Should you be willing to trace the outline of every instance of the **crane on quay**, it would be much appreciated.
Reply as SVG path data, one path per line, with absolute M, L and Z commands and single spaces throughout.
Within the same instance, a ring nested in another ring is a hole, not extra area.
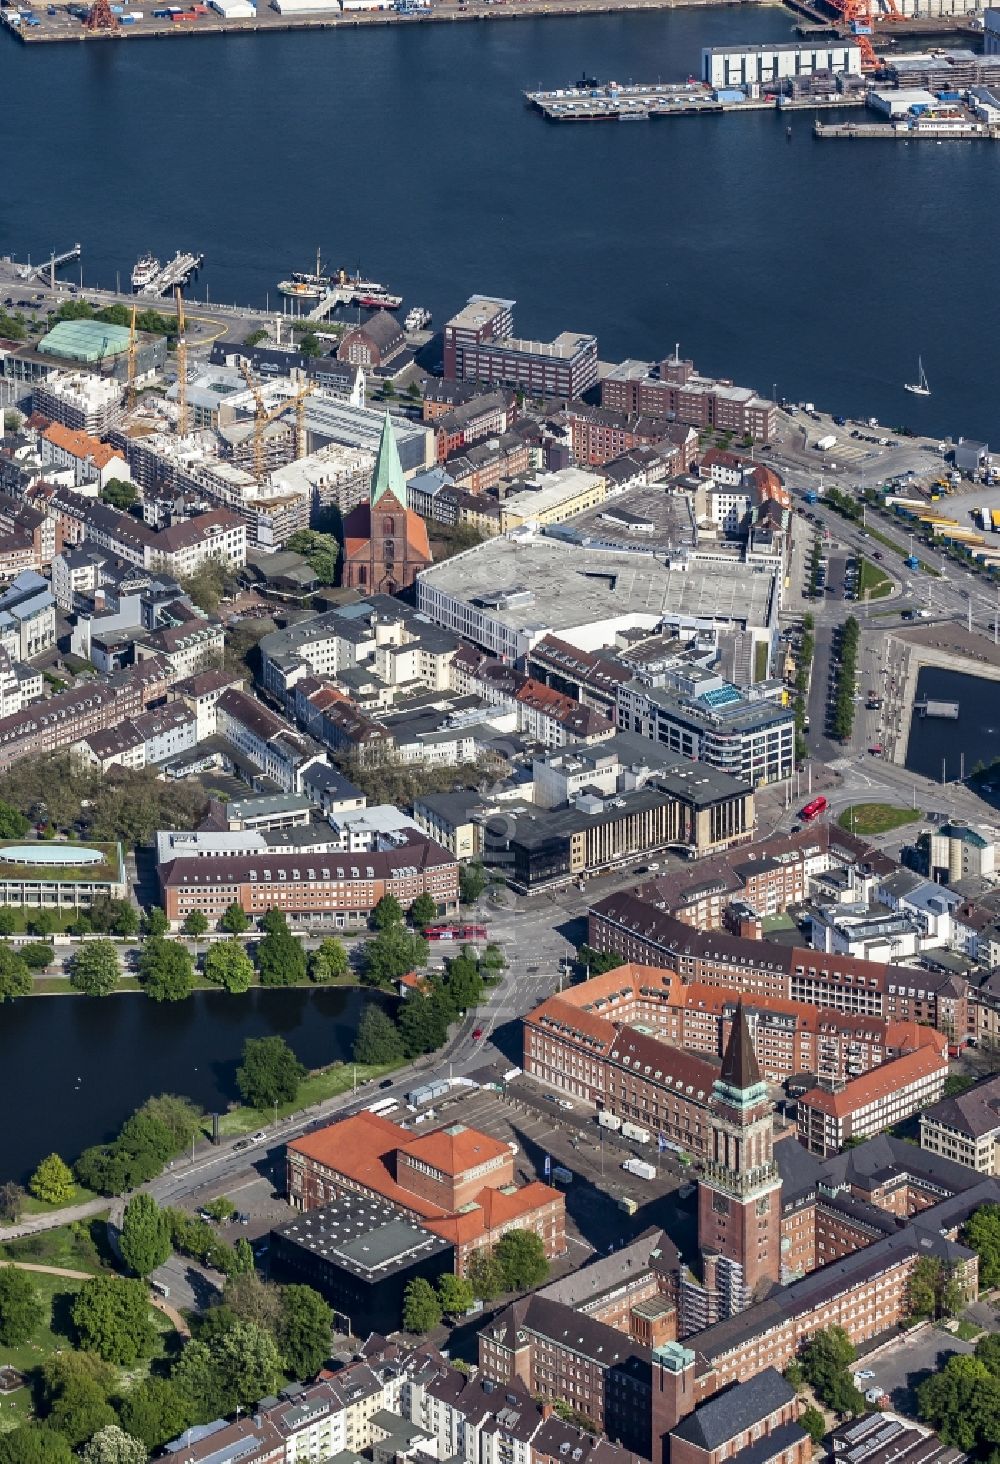
M 292 396 L 280 402 L 269 411 L 264 401 L 259 382 L 246 361 L 240 360 L 240 370 L 254 398 L 255 408 L 253 423 L 253 476 L 258 484 L 264 483 L 266 476 L 265 447 L 265 431 L 268 425 L 282 417 L 289 409 L 294 407 L 296 423 L 295 453 L 297 458 L 306 455 L 305 401 L 314 389 L 314 383 L 308 382 Z
M 880 69 L 881 63 L 874 50 L 873 36 L 876 19 L 894 22 L 905 21 L 906 17 L 899 8 L 898 0 L 881 0 L 885 8 L 876 12 L 873 6 L 873 0 L 831 0 L 833 7 L 848 25 L 861 53 L 862 70 L 867 71 L 876 71 Z
M 92 31 L 97 30 L 112 30 L 117 28 L 119 23 L 118 16 L 111 11 L 110 0 L 95 0 L 87 14 L 85 22 L 85 28 Z

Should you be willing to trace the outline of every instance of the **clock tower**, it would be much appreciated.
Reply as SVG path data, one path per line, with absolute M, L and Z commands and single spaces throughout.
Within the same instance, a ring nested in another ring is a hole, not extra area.
M 781 1281 L 781 1180 L 773 1155 L 773 1110 L 758 1064 L 742 1003 L 737 1008 L 721 1069 L 710 1100 L 709 1153 L 699 1185 L 698 1231 L 707 1290 L 715 1293 L 716 1313 L 720 1318 L 738 1313 L 748 1305 L 761 1285 Z

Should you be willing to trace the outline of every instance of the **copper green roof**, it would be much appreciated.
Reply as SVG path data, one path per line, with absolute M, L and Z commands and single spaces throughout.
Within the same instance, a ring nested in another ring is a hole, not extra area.
M 386 410 L 371 487 L 370 502 L 373 508 L 386 493 L 392 494 L 402 506 L 406 507 L 407 497 L 405 481 L 389 412 Z

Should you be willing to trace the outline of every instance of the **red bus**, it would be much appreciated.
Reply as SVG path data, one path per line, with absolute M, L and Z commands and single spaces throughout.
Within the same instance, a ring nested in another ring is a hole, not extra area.
M 805 805 L 800 811 L 800 817 L 806 821 L 811 821 L 824 812 L 825 812 L 828 806 L 827 800 L 824 796 L 820 795 Z
M 442 925 L 428 928 L 424 931 L 425 938 L 429 941 L 485 941 L 487 937 L 487 932 L 485 927 L 477 925 Z

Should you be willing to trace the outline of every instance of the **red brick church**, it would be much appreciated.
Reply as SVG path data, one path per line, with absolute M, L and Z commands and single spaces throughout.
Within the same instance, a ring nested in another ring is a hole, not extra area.
M 393 594 L 412 585 L 418 572 L 432 563 L 426 525 L 419 515 L 406 507 L 407 492 L 390 417 L 387 411 L 372 480 L 369 503 L 358 505 L 346 515 L 343 526 L 344 546 L 343 585 L 369 593 Z

